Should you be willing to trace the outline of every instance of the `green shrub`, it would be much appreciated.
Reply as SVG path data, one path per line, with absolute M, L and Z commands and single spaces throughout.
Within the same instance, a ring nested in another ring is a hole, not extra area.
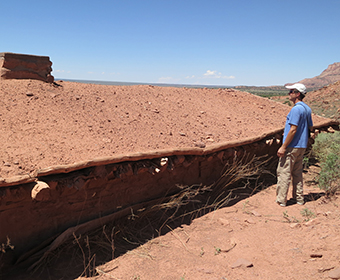
M 324 133 L 320 134 L 316 137 L 312 152 L 316 159 L 320 162 L 321 170 L 318 177 L 319 188 L 325 190 L 327 195 L 333 195 L 340 190 L 340 132 L 336 132 L 332 134 L 330 133 Z
M 325 161 L 326 162 L 321 163 L 321 171 L 319 175 L 319 186 L 320 188 L 325 190 L 327 195 L 332 195 L 336 193 L 340 188 L 340 157 L 334 153 L 330 153 L 327 157 Z
M 319 163 L 325 162 L 328 155 L 328 154 L 333 153 L 337 155 L 340 155 L 340 132 L 336 131 L 335 133 L 322 133 L 317 136 L 313 145 L 312 153 L 315 157 L 317 159 L 321 162 Z

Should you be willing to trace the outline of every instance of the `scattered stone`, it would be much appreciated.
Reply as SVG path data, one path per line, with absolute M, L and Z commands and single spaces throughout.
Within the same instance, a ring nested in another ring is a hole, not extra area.
M 331 213 L 331 211 L 328 211 L 322 214 L 325 216 L 329 216 Z
M 168 158 L 162 158 L 160 162 L 161 167 L 162 166 L 165 166 L 168 162 Z
M 242 267 L 253 267 L 252 261 L 251 263 L 249 260 L 243 258 L 239 258 L 231 267 L 232 269 Z
M 334 266 L 326 268 L 322 268 L 318 269 L 318 272 L 321 273 L 334 269 Z
M 330 133 L 334 133 L 336 131 L 331 127 L 330 127 L 326 130 Z
M 320 237 L 320 239 L 325 239 L 330 236 L 328 235 L 330 234 L 327 234 L 325 235 Z
M 319 220 L 318 222 L 317 218 L 310 220 L 304 224 L 307 226 L 313 226 L 319 224 Z
M 46 201 L 50 199 L 50 188 L 48 184 L 44 182 L 40 181 L 37 181 L 36 185 L 33 188 L 31 192 L 31 197 L 33 200 L 40 201 Z
M 197 270 L 203 273 L 208 274 L 213 274 L 214 273 L 211 269 L 203 268 L 197 268 Z
M 233 246 L 236 246 L 237 242 L 237 240 L 236 239 L 232 237 L 230 240 L 230 244 Z
M 237 242 L 235 238 L 231 238 L 229 242 L 230 242 L 230 245 L 228 249 L 223 249 L 220 251 L 226 253 L 232 250 L 237 244 Z
M 256 211 L 257 210 L 252 210 L 251 213 L 253 215 L 256 217 L 260 217 L 263 216 Z
M 244 220 L 246 223 L 252 224 L 256 224 L 255 220 L 252 219 L 252 218 L 248 218 Z
M 298 228 L 302 226 L 298 223 L 291 223 L 290 226 L 292 228 Z
M 329 277 L 333 279 L 340 279 L 340 268 L 337 268 L 329 272 Z
M 267 145 L 271 146 L 272 145 L 274 140 L 272 139 L 267 139 L 266 142 Z
M 206 146 L 206 144 L 202 142 L 197 142 L 196 141 L 195 146 L 201 148 L 205 148 Z
M 31 97 L 35 95 L 31 92 L 27 92 L 26 95 L 26 96 Z
M 231 223 L 227 220 L 223 218 L 219 218 L 220 223 L 224 226 L 229 226 L 230 224 Z
M 186 134 L 182 132 L 180 132 L 179 135 L 182 136 L 186 136 Z

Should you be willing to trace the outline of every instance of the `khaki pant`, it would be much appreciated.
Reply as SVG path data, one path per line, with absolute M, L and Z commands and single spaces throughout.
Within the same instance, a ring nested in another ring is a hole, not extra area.
M 300 203 L 304 203 L 303 188 L 303 179 L 302 175 L 303 171 L 303 160 L 304 154 L 306 149 L 302 148 L 287 148 L 284 157 L 280 158 L 277 169 L 277 176 L 278 178 L 276 192 L 277 195 L 276 202 L 286 204 L 287 200 L 287 196 L 291 180 L 292 178 L 292 183 L 293 187 L 292 194 L 293 199 Z

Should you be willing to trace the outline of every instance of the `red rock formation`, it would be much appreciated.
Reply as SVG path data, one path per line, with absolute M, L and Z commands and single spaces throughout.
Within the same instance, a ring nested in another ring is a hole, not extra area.
M 335 62 L 337 63 L 330 64 L 327 69 L 326 69 L 319 75 L 315 77 L 311 78 L 307 78 L 300 81 L 299 82 L 299 83 L 303 83 L 307 88 L 309 90 L 313 90 L 318 89 L 338 81 L 340 80 L 340 62 Z M 291 84 L 293 83 L 288 83 Z
M 51 74 L 52 69 L 51 67 L 52 63 L 48 56 L 39 56 L 22 54 L 18 54 L 5 52 L 6 53 L 0 53 L 0 80 L 7 79 L 33 79 L 40 80 L 51 83 L 54 81 L 54 77 Z

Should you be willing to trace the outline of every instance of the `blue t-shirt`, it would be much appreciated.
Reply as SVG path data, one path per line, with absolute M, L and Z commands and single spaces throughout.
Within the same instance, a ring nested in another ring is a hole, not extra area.
M 307 146 L 309 135 L 309 127 L 313 126 L 311 115 L 312 112 L 308 105 L 301 101 L 296 103 L 289 113 L 287 117 L 284 132 L 283 143 L 287 136 L 290 129 L 291 125 L 297 126 L 297 130 L 295 135 L 288 147 L 297 148 L 307 148 Z

